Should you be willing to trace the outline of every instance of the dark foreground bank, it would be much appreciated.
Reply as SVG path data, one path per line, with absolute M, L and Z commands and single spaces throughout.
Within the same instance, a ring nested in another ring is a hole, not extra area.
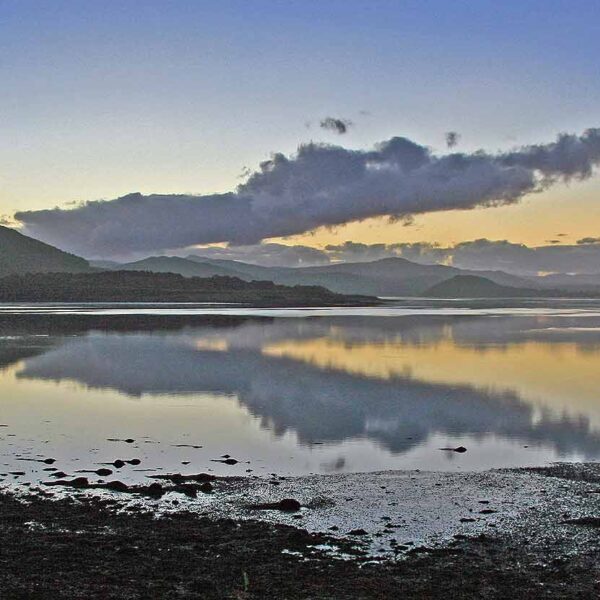
M 172 273 L 157 273 L 141 271 L 111 271 L 92 273 L 30 273 L 23 275 L 12 275 L 0 278 L 0 302 L 42 302 L 75 303 L 137 302 L 234 303 L 248 306 L 267 307 L 313 306 L 355 306 L 378 305 L 379 299 L 369 296 L 337 294 L 322 286 L 291 286 L 279 285 L 269 281 L 247 281 L 234 277 L 225 276 L 199 277 L 186 277 Z
M 487 598 L 596 598 L 600 593 L 600 517 L 572 521 L 559 514 L 540 514 L 540 525 L 517 533 L 498 530 L 486 535 L 455 536 L 455 540 L 440 548 L 416 548 L 400 560 L 384 559 L 374 560 L 360 551 L 350 539 L 332 539 L 328 535 L 271 523 L 209 518 L 184 512 L 160 518 L 138 510 L 120 511 L 118 502 L 80 494 L 61 500 L 48 500 L 45 490 L 17 497 L 6 491 L 0 495 L 0 595 L 3 599 L 98 598 L 106 599 L 159 598 L 303 598 Z M 588 496 L 595 490 L 596 481 L 574 481 L 580 474 L 558 473 L 566 486 L 572 484 Z M 335 546 L 347 559 L 336 558 L 322 547 Z M 550 471 L 546 474 L 554 479 L 558 474 Z

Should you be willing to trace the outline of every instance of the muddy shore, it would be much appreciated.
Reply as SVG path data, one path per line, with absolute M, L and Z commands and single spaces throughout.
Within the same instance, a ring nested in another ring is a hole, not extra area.
M 241 510 L 259 497 L 267 501 L 295 491 L 303 504 L 319 490 L 320 479 L 283 480 L 284 490 L 258 482 L 217 482 L 209 500 L 223 509 L 206 512 L 169 499 L 171 510 L 159 512 L 152 503 L 132 502 L 129 494 L 107 494 L 76 490 L 50 497 L 55 488 L 5 488 L 0 495 L 0 584 L 1 598 L 392 598 L 594 598 L 600 594 L 600 467 L 595 464 L 559 465 L 547 468 L 445 476 L 441 474 L 379 474 L 334 482 L 318 495 L 323 501 L 299 512 Z M 381 533 L 391 529 L 400 541 L 408 535 L 397 515 L 375 527 L 375 520 L 391 510 L 401 510 L 407 521 L 413 519 L 412 537 L 417 541 L 395 552 L 376 553 L 376 546 L 384 542 Z M 340 521 L 342 527 L 328 526 L 333 515 L 345 513 L 339 493 L 352 489 L 358 499 L 353 521 Z M 433 496 L 459 508 L 445 520 L 456 528 L 443 527 L 442 535 L 431 525 L 444 518 L 431 509 Z M 393 505 L 384 511 L 383 501 L 372 496 L 379 487 Z M 435 534 L 417 536 L 421 520 Z M 347 530 L 363 514 L 364 530 Z M 415 500 L 409 487 L 422 490 L 423 503 Z M 361 506 L 360 497 L 366 506 L 375 501 L 368 516 Z M 469 490 L 480 509 L 474 513 Z M 467 490 L 463 498 L 456 495 L 459 488 Z M 504 489 L 504 496 L 489 494 Z M 388 477 L 383 490 L 381 477 Z

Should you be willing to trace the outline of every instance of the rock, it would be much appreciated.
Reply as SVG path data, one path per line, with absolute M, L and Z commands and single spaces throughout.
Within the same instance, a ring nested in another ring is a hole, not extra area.
M 200 488 L 198 489 L 204 493 L 212 493 L 214 488 L 212 484 L 208 482 L 204 482 L 206 483 L 202 483 L 199 487 Z
M 191 485 L 180 485 L 176 487 L 174 491 L 181 493 L 191 498 L 196 498 L 197 496 L 197 489 L 195 486 Z
M 600 517 L 593 517 L 585 517 L 569 519 L 562 521 L 561 524 L 579 525 L 586 526 L 596 527 L 600 527 Z
M 70 481 L 71 486 L 76 487 L 81 487 L 79 488 L 87 487 L 89 486 L 89 482 L 88 478 L 84 477 L 78 477 Z
M 139 459 L 133 459 L 125 461 L 125 462 L 131 465 L 132 465 L 136 466 L 141 464 L 141 460 Z
M 186 481 L 191 482 L 199 483 L 210 482 L 216 480 L 216 476 L 206 473 L 201 473 L 188 475 L 184 475 L 179 473 L 173 474 L 160 474 L 147 476 L 150 478 L 155 479 L 161 479 L 165 480 L 170 481 L 176 484 L 180 484 L 186 482 Z
M 460 518 L 460 522 L 463 523 L 474 522 L 477 520 L 473 518 L 469 518 L 465 517 L 466 518 Z
M 49 475 L 50 477 L 61 478 L 68 477 L 68 474 L 62 471 L 58 471 Z
M 105 468 L 100 468 L 99 470 L 98 468 L 95 472 L 98 476 L 102 476 L 102 477 L 111 475 L 113 472 L 112 470 Z
M 56 460 L 51 458 L 47 458 L 42 461 L 44 464 L 51 465 L 55 463 L 56 461 Z
M 300 510 L 301 506 L 300 502 L 295 499 L 287 498 L 281 500 L 278 504 L 279 510 L 287 512 L 295 512 Z
M 124 483 L 118 480 L 113 480 L 103 485 L 103 487 L 112 491 L 123 492 L 129 491 L 129 486 L 128 486 Z
M 123 460 L 117 459 L 112 463 L 115 468 L 119 469 L 125 466 L 125 462 Z
M 131 438 L 124 439 L 125 443 L 131 444 L 135 442 L 135 440 Z
M 147 487 L 147 493 L 152 496 L 159 497 L 163 495 L 164 494 L 164 490 L 162 485 L 157 482 L 154 482 Z
M 347 535 L 357 536 L 361 536 L 368 535 L 368 532 L 361 528 L 357 528 L 359 529 L 354 529 L 350 531 L 349 531 Z
M 212 462 L 218 462 L 229 465 L 234 465 L 238 463 L 239 461 L 235 459 L 231 458 L 228 458 L 223 460 L 219 459 L 213 459 Z
M 301 506 L 300 502 L 294 499 L 287 498 L 275 503 L 264 503 L 260 504 L 248 505 L 247 508 L 254 510 L 279 510 L 285 512 L 296 512 L 300 510 Z

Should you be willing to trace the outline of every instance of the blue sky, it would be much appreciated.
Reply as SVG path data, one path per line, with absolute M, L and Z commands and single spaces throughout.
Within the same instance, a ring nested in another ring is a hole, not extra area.
M 293 152 L 300 143 L 313 139 L 362 149 L 394 135 L 403 135 L 443 152 L 445 131 L 461 132 L 461 150 L 507 148 L 519 144 L 550 141 L 560 130 L 577 132 L 600 124 L 600 2 L 596 1 L 340 1 L 147 1 L 123 2 L 0 0 L 0 214 L 91 199 L 112 198 L 134 191 L 171 193 L 228 191 L 235 187 L 244 168 L 253 169 L 273 151 Z M 317 128 L 318 120 L 328 115 L 350 119 L 356 124 L 344 138 Z

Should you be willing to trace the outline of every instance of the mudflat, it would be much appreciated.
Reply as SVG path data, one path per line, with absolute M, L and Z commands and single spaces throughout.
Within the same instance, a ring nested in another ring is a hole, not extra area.
M 131 503 L 131 494 L 75 490 L 51 496 L 55 488 L 5 489 L 0 497 L 0 583 L 3 598 L 307 598 L 591 598 L 600 595 L 600 469 L 598 464 L 563 465 L 539 469 L 483 473 L 467 485 L 484 487 L 499 476 L 509 489 L 513 480 L 515 506 L 507 518 L 472 530 L 472 523 L 478 525 L 495 510 L 484 504 L 470 517 L 464 517 L 465 532 L 429 544 L 405 546 L 398 551 L 379 554 L 373 550 L 379 532 L 366 524 L 367 529 L 315 531 L 298 520 L 296 526 L 282 523 L 300 514 L 275 511 L 249 511 L 245 517 L 226 518 L 215 511 L 190 510 L 183 502 L 169 499 L 170 510 L 158 511 L 158 504 Z M 258 495 L 254 489 L 244 493 L 240 480 L 216 482 L 212 503 L 230 502 L 239 506 Z M 433 484 L 449 503 L 453 489 L 443 476 Z M 401 502 L 406 481 L 400 477 L 391 491 Z M 284 481 L 299 492 L 307 483 L 300 478 Z M 323 502 L 324 511 L 335 511 L 335 502 Z M 317 515 L 322 508 L 315 503 L 309 510 Z M 523 506 L 520 498 L 536 496 Z M 352 481 L 347 488 L 361 494 Z

